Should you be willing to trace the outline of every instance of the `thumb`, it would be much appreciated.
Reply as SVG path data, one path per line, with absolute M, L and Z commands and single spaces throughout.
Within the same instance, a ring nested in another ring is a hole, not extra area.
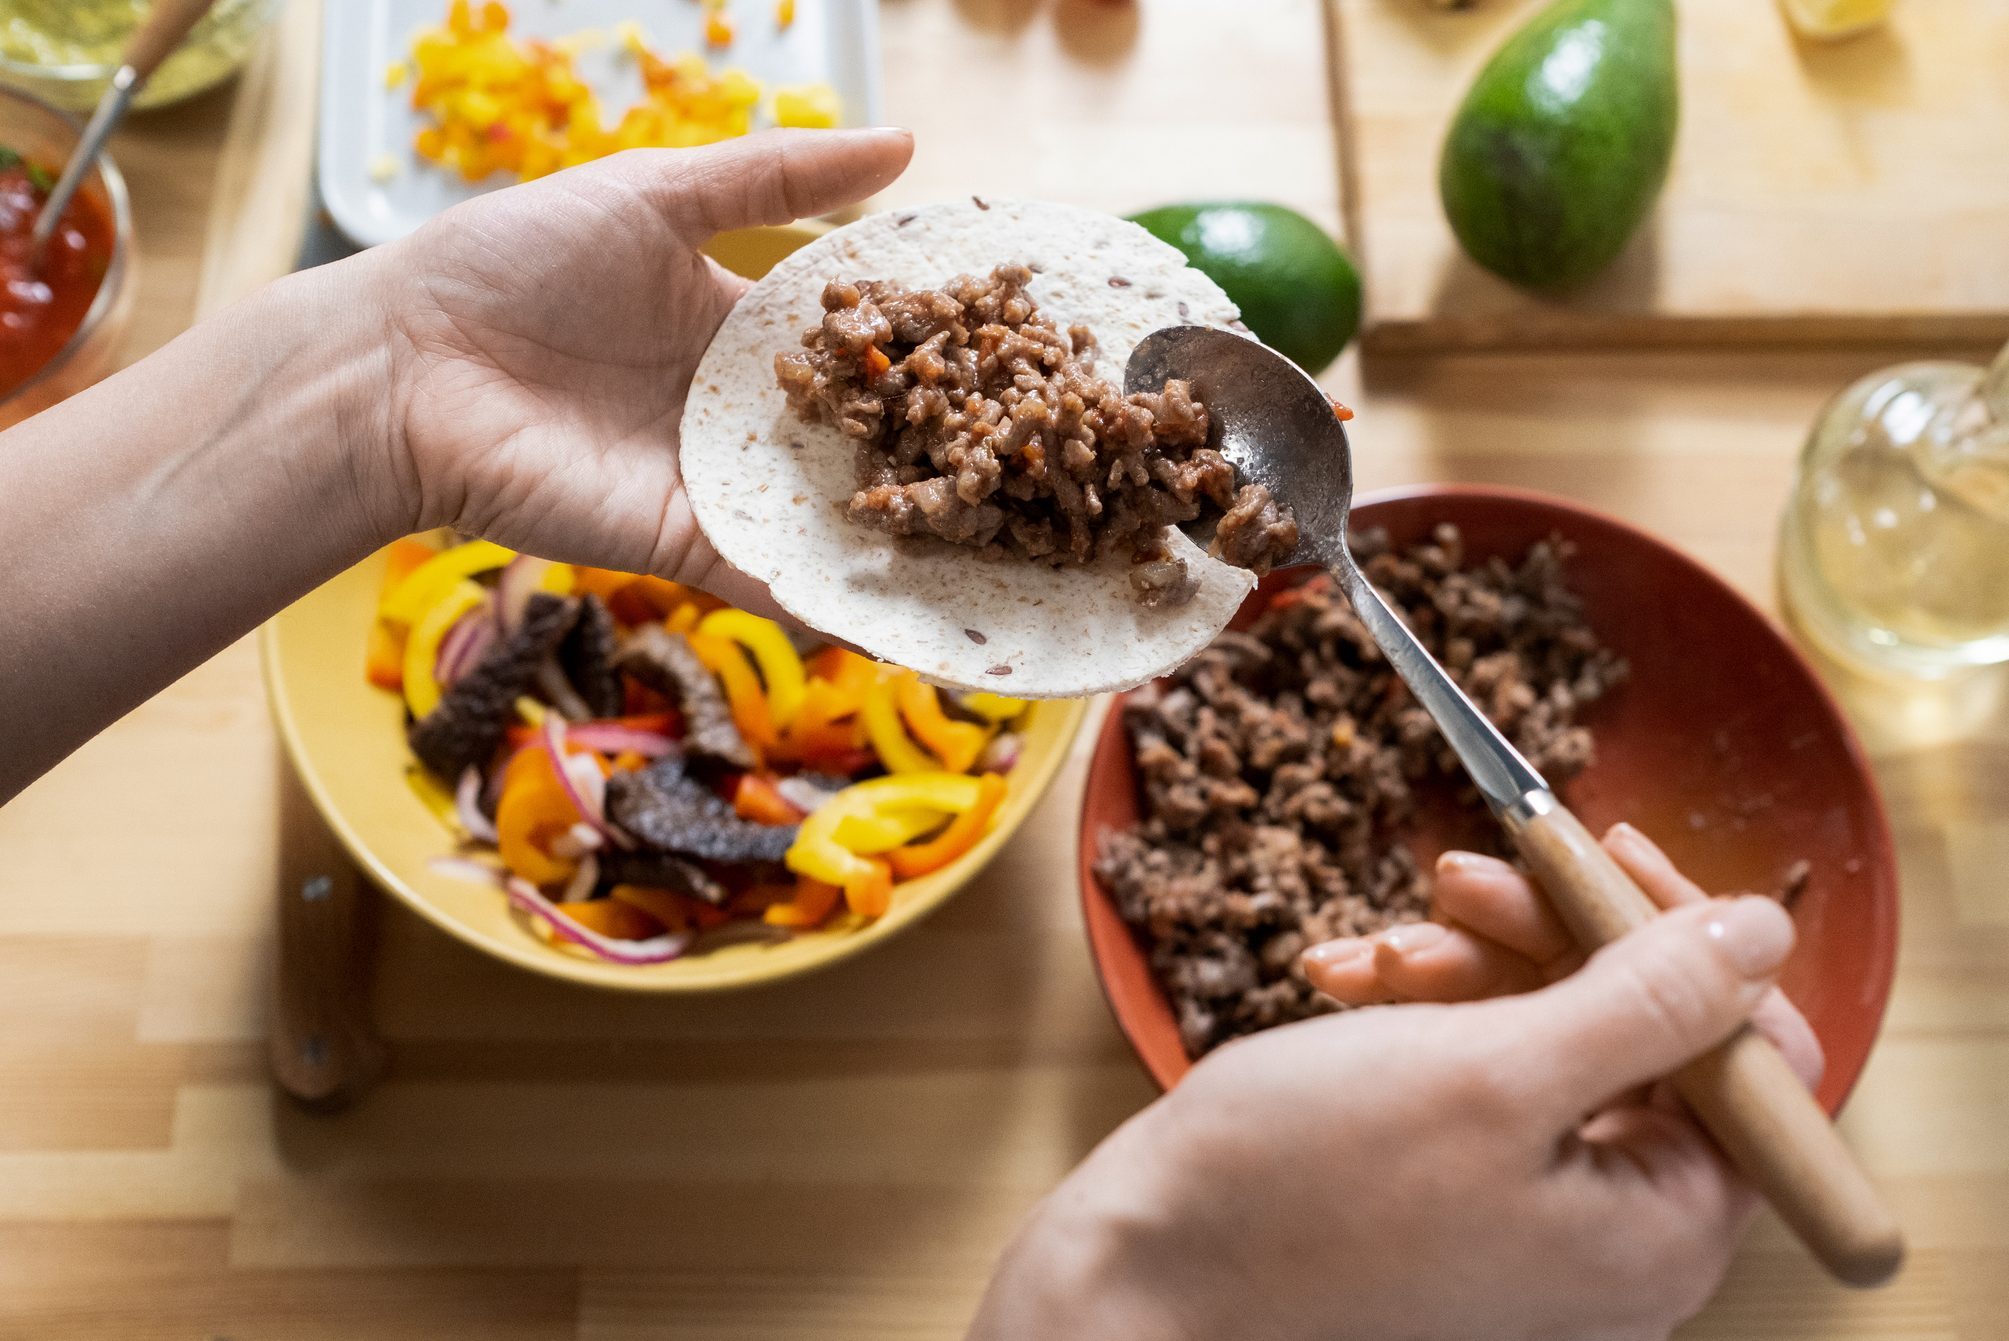
M 1795 942 L 1791 917 L 1772 899 L 1750 896 L 1690 904 L 1658 917 L 1597 952 L 1577 973 L 1511 1004 L 1533 1017 L 1524 1027 L 1553 1063 L 1547 1074 L 1554 1097 L 1572 1119 L 1597 1108 L 1623 1092 L 1666 1075 L 1732 1034 L 1764 997 Z
M 912 156 L 913 136 L 900 128 L 858 130 L 772 130 L 696 149 L 640 151 L 625 155 L 627 170 L 640 174 L 639 185 L 684 242 L 696 247 L 723 230 L 761 225 L 777 225 L 822 214 L 865 199 L 898 178 Z

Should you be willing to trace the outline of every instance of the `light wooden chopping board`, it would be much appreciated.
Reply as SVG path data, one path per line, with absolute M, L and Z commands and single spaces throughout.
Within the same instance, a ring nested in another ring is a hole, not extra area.
M 1772 0 L 1678 0 L 1682 117 L 1673 170 L 1656 212 L 1610 270 L 1567 299 L 1529 296 L 1464 258 L 1443 216 L 1436 182 L 1440 149 L 1454 111 L 1485 59 L 1539 7 L 1539 0 L 1481 0 L 1469 10 L 1442 12 L 1419 0 L 1329 0 L 1340 12 L 1342 88 L 1350 155 L 1348 217 L 1364 266 L 1371 348 L 1387 350 L 1454 347 L 2009 338 L 2009 0 L 1898 0 L 1888 28 L 1831 45 L 1796 40 Z

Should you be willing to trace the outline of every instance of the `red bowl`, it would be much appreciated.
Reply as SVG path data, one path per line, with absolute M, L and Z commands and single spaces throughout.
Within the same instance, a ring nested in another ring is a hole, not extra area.
M 1628 681 L 1586 712 L 1597 741 L 1596 761 L 1563 789 L 1565 800 L 1594 831 L 1627 819 L 1654 837 L 1698 884 L 1717 890 L 1777 888 L 1795 860 L 1811 861 L 1811 877 L 1793 909 L 1800 939 L 1781 984 L 1807 1016 L 1827 1052 L 1827 1068 L 1818 1096 L 1831 1113 L 1838 1110 L 1863 1067 L 1881 1021 L 1895 968 L 1899 884 L 1892 840 L 1868 763 L 1851 729 L 1811 668 L 1774 624 L 1717 576 L 1665 543 L 1614 519 L 1561 500 L 1494 487 L 1432 486 L 1374 495 L 1353 509 L 1355 526 L 1386 528 L 1395 544 L 1415 543 L 1445 521 L 1461 529 L 1469 558 L 1519 557 L 1531 544 L 1558 533 L 1575 546 L 1565 576 L 1584 601 L 1589 624 L 1631 665 Z M 1102 727 L 1088 775 L 1078 850 L 1083 908 L 1097 972 L 1116 1020 L 1154 1080 L 1169 1090 L 1190 1068 L 1170 1006 L 1136 941 L 1091 867 L 1104 835 L 1137 822 L 1137 786 L 1119 698 Z M 1272 573 L 1249 598 L 1236 623 L 1248 621 L 1277 593 L 1305 579 L 1310 569 Z M 1435 835 L 1417 835 L 1419 856 L 1434 857 Z

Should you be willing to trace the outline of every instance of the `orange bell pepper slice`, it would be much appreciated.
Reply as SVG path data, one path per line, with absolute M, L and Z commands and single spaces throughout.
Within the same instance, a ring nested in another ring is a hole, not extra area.
M 541 749 L 528 749 L 513 758 L 505 770 L 505 783 L 497 809 L 498 848 L 508 868 L 534 885 L 547 886 L 569 879 L 577 864 L 551 855 L 549 845 L 582 818 Z
M 380 618 L 373 621 L 366 645 L 366 680 L 377 687 L 395 692 L 402 691 L 405 632 Z M 412 536 L 393 541 L 385 550 L 386 564 L 379 592 L 379 604 L 411 574 L 437 553 L 431 546 Z
M 854 755 L 866 746 L 864 725 L 856 716 L 857 704 L 847 700 L 842 691 L 828 681 L 812 678 L 806 685 L 802 705 L 781 739 L 778 756 L 814 766 L 825 766 Z
M 940 834 L 930 840 L 891 850 L 884 855 L 893 873 L 904 881 L 943 868 L 972 849 L 987 831 L 1006 794 L 1007 786 L 1003 775 L 988 773 L 979 777 L 979 796 L 970 808 L 958 814 Z
M 367 635 L 365 665 L 366 681 L 375 687 L 400 694 L 403 683 L 404 635 L 379 619 L 373 623 Z
M 731 915 L 724 909 L 674 890 L 657 887 L 622 884 L 614 886 L 610 892 L 612 898 L 630 903 L 646 912 L 666 928 L 674 931 L 689 928 L 707 930 L 731 920 Z
M 880 671 L 879 665 L 868 658 L 844 648 L 832 646 L 821 649 L 810 658 L 807 667 L 812 681 L 821 680 L 828 683 L 851 712 L 856 712 L 862 705 L 866 694 L 876 680 Z
M 989 740 L 989 732 L 977 724 L 950 719 L 942 709 L 937 691 L 910 672 L 896 681 L 895 694 L 900 713 L 910 731 L 950 772 L 966 772 L 974 765 Z
M 862 857 L 857 859 L 864 868 L 846 881 L 842 889 L 846 904 L 855 913 L 868 919 L 877 919 L 889 912 L 893 887 L 892 871 L 887 862 L 879 858 Z
M 645 940 L 662 933 L 664 928 L 657 919 L 641 908 L 622 900 L 608 898 L 583 901 L 563 902 L 553 905 L 557 911 L 586 929 L 617 940 Z
M 737 643 L 723 637 L 692 633 L 685 636 L 698 658 L 722 683 L 736 727 L 759 757 L 774 749 L 779 741 L 769 703 L 751 662 Z
M 843 896 L 843 891 L 838 887 L 803 876 L 799 878 L 792 899 L 771 904 L 762 914 L 763 920 L 770 925 L 797 929 L 818 926 L 829 917 Z
M 786 800 L 779 792 L 772 777 L 756 773 L 747 773 L 740 776 L 734 787 L 733 802 L 735 811 L 740 817 L 757 823 L 771 825 L 794 825 L 802 819 L 804 812 Z

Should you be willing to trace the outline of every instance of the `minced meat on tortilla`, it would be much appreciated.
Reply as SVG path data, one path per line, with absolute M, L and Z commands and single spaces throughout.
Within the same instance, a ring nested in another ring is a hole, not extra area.
M 962 275 L 986 275 L 1003 260 L 1024 267 L 1026 300 L 1060 333 L 1077 326 L 1094 333 L 1096 367 L 1119 384 L 1133 348 L 1151 332 L 1178 324 L 1242 330 L 1233 302 L 1179 252 L 1127 220 L 1070 205 L 989 198 L 874 214 L 825 234 L 779 262 L 726 315 L 694 377 L 680 429 L 679 461 L 692 512 L 721 560 L 766 585 L 779 606 L 804 624 L 888 663 L 910 667 L 934 684 L 1028 698 L 1074 697 L 1134 686 L 1188 659 L 1226 626 L 1255 580 L 1249 571 L 1211 557 L 1179 527 L 1162 528 L 1168 558 L 1155 565 L 1134 565 L 1125 544 L 1086 562 L 976 561 L 970 548 L 926 537 L 899 538 L 848 519 L 845 505 L 858 490 L 859 441 L 826 416 L 805 420 L 776 387 L 775 357 L 822 320 L 824 291 L 833 282 L 869 278 L 909 293 L 943 289 Z M 1138 586 L 1183 587 L 1179 568 L 1197 589 L 1186 602 L 1138 600 Z
M 960 275 L 938 288 L 905 288 L 888 282 L 832 280 L 822 291 L 822 317 L 801 338 L 802 348 L 775 355 L 776 377 L 797 415 L 835 424 L 857 444 L 858 486 L 846 505 L 849 520 L 898 536 L 925 535 L 997 555 L 1079 565 L 1113 552 L 1129 557 L 1133 592 L 1146 604 L 1184 602 L 1196 590 L 1184 562 L 1169 550 L 1165 528 L 1207 518 L 1220 523 L 1211 554 L 1261 575 L 1296 548 L 1297 525 L 1260 484 L 1238 484 L 1235 468 L 1208 444 L 1210 417 L 1183 380 L 1170 380 L 1160 392 L 1127 395 L 1093 371 L 1094 333 L 1078 324 L 1064 332 L 1042 314 L 1026 290 L 1034 275 L 1025 265 L 1004 264 L 984 276 Z

